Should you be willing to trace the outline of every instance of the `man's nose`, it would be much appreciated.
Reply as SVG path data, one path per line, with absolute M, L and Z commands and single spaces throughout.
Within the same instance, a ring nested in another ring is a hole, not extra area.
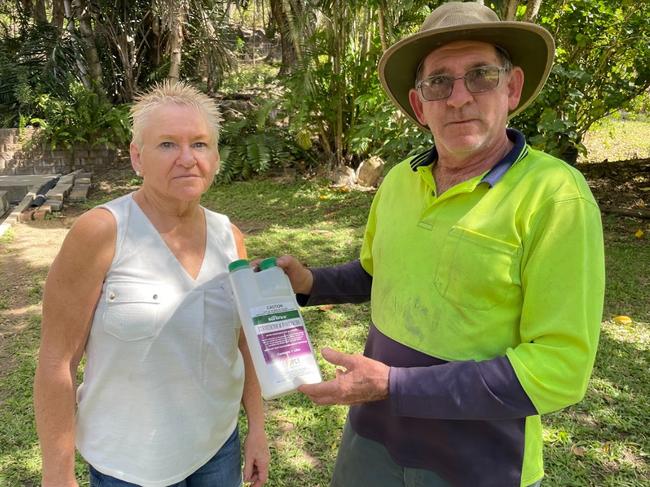
M 456 108 L 468 103 L 473 99 L 473 95 L 466 87 L 464 78 L 456 78 L 454 82 L 451 93 L 447 100 L 447 104 L 451 106 Z

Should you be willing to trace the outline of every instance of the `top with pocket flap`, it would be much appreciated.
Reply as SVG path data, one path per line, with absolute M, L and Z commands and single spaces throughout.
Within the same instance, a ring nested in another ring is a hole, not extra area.
M 227 273 L 227 264 L 238 257 L 229 219 L 225 216 L 203 209 L 206 220 L 207 238 L 204 260 L 195 280 L 189 275 L 130 194 L 101 206 L 113 214 L 117 224 L 116 249 L 96 309 L 86 349 L 87 362 L 83 384 L 78 388 L 77 446 L 84 458 L 100 471 L 133 483 L 151 485 L 167 485 L 180 481 L 217 452 L 236 426 L 243 387 L 244 372 L 243 361 L 238 349 L 240 323 L 235 309 Z

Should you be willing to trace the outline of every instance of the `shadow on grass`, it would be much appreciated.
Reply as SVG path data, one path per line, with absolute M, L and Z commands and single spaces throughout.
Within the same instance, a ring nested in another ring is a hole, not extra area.
M 40 484 L 38 449 L 32 401 L 32 386 L 39 344 L 41 284 L 47 273 L 49 265 L 34 265 L 16 249 L 13 241 L 0 246 L 1 257 L 0 272 L 4 278 L 0 286 L 0 296 L 4 303 L 9 303 L 0 312 L 0 486 L 36 486 Z M 31 283 L 30 287 L 20 286 L 24 279 Z
M 338 228 L 363 226 L 365 222 L 367 214 L 374 192 L 361 192 L 357 191 L 343 192 L 331 188 L 328 183 L 307 181 L 289 184 L 263 180 L 258 181 L 236 182 L 226 185 L 215 185 L 203 197 L 202 204 L 208 208 L 227 215 L 235 222 L 239 222 L 243 229 L 252 227 L 256 233 L 275 224 L 279 224 L 286 228 L 299 229 L 309 226 L 317 226 L 326 222 Z
M 647 426 L 650 422 L 650 410 L 647 406 L 650 387 L 650 377 L 648 373 L 650 355 L 647 346 L 615 338 L 615 330 L 605 329 L 601 336 L 598 354 L 594 370 L 585 399 L 580 403 L 563 411 L 544 417 L 545 428 L 557 432 L 553 439 L 545 444 L 547 478 L 543 485 L 562 487 L 567 486 L 633 486 L 648 485 L 650 470 L 647 461 L 647 454 L 650 449 L 650 440 L 647 434 Z

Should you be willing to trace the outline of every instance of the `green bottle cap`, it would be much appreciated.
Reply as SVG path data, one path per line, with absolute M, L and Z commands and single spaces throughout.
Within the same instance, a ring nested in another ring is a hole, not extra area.
M 230 273 L 240 269 L 249 267 L 249 261 L 245 259 L 241 259 L 231 262 L 228 267 Z
M 261 261 L 258 266 L 260 271 L 262 271 L 272 267 L 275 267 L 277 265 L 276 260 L 276 258 L 272 257 L 268 258 Z

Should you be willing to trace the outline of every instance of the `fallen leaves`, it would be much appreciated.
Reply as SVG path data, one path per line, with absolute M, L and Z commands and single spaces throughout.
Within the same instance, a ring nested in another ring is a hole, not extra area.
M 614 323 L 615 323 L 619 325 L 625 325 L 630 324 L 634 321 L 628 316 L 624 315 L 618 315 L 620 316 L 615 316 L 613 319 Z

